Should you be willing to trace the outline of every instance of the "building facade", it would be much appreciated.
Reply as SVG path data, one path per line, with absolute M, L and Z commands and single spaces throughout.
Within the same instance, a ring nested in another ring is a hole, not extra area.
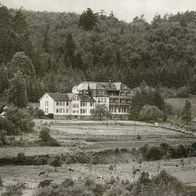
M 108 81 L 110 82 L 83 82 L 78 85 L 73 87 L 72 93 L 45 93 L 40 99 L 40 109 L 44 111 L 45 114 L 53 114 L 55 118 L 83 118 L 87 117 L 88 118 L 91 114 L 91 110 L 97 106 L 95 105 L 105 105 L 108 109 L 113 115 L 122 116 L 127 116 L 129 112 L 129 108 L 131 104 L 131 99 L 133 93 L 131 89 L 124 84 L 120 82 L 114 82 Z

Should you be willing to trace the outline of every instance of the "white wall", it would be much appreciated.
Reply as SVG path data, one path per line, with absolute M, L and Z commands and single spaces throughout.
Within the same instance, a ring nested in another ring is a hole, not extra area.
M 40 108 L 45 114 L 49 114 L 50 113 L 54 114 L 54 101 L 47 93 L 45 94 L 44 94 L 42 98 L 40 100 Z
M 64 105 L 57 105 L 57 101 L 55 101 L 54 104 L 54 114 L 57 115 L 63 116 L 64 115 L 70 115 L 71 113 L 70 107 L 71 103 L 68 101 L 63 101 L 64 103 Z M 67 104 L 68 102 L 68 106 Z M 57 111 L 58 109 L 58 113 Z
M 96 104 L 101 105 L 106 105 L 106 106 L 109 110 L 109 97 L 92 97 L 95 99 L 96 103 Z M 100 101 L 100 102 L 99 103 L 99 101 Z

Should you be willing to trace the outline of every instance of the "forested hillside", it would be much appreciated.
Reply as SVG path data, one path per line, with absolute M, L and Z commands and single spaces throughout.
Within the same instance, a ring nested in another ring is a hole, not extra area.
M 108 16 L 93 13 L 90 9 L 84 12 L 81 16 L 74 13 L 61 13 L 39 12 L 20 10 L 10 10 L 2 6 L 0 9 L 0 78 L 0 91 L 3 99 L 5 100 L 5 95 L 13 92 L 14 85 L 18 82 L 21 88 L 27 88 L 28 100 L 33 102 L 38 100 L 44 91 L 59 92 L 66 92 L 70 91 L 72 86 L 84 80 L 95 81 L 107 81 L 111 79 L 115 81 L 121 81 L 127 84 L 130 88 L 136 87 L 144 80 L 148 84 L 152 86 L 164 86 L 178 88 L 185 86 L 191 89 L 192 93 L 196 93 L 196 12 L 192 12 L 178 13 L 177 15 L 155 16 L 151 23 L 147 22 L 143 16 L 135 18 L 130 24 L 119 20 L 112 14 Z M 20 80 L 20 75 L 23 75 L 24 81 Z M 26 82 L 26 86 L 21 84 Z M 12 91 L 8 90 L 12 87 Z

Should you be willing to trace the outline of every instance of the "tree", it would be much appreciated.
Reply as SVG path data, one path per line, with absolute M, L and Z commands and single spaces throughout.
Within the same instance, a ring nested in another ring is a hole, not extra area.
M 21 10 L 20 10 L 16 11 L 16 12 L 15 16 L 13 20 L 13 25 L 15 32 L 20 33 L 18 34 L 25 33 L 26 33 L 27 29 L 27 24 L 25 20 L 25 17 Z
M 8 103 L 13 104 L 18 107 L 21 108 L 26 107 L 27 105 L 27 95 L 26 82 L 24 78 L 23 77 L 22 73 L 19 70 L 15 75 L 13 79 L 11 81 L 10 87 L 8 91 Z
M 3 64 L 0 68 L 0 94 L 3 93 L 7 88 L 8 90 L 9 80 L 8 82 L 8 77 L 7 66 L 6 68 Z
M 58 156 L 58 155 L 54 157 L 50 163 L 50 166 L 53 166 L 55 168 L 55 172 L 57 172 L 57 167 L 61 167 L 63 163 L 60 156 Z
M 134 94 L 132 98 L 132 103 L 130 111 L 130 119 L 137 120 L 142 118 L 144 120 L 143 118 L 149 118 L 148 116 L 148 114 L 144 114 L 148 108 L 149 109 L 151 108 L 149 107 L 143 107 L 146 105 L 150 106 L 149 105 L 153 106 L 152 111 L 153 112 L 154 110 L 161 115 L 161 113 L 160 112 L 165 109 L 165 103 L 163 98 L 157 89 L 150 87 L 143 81 L 140 85 L 140 87 L 139 87 L 134 90 Z M 155 118 L 156 120 L 155 116 L 152 116 L 150 118 Z M 140 111 L 143 109 L 142 108 L 144 109 L 141 114 Z M 155 105 L 158 108 L 156 109 L 155 110 Z M 142 115 L 147 115 L 146 117 Z M 160 117 L 159 115 L 158 119 Z M 151 114 L 153 115 L 153 113 Z M 141 115 L 143 116 L 140 116 Z
M 92 30 L 94 26 L 96 26 L 97 21 L 97 17 L 96 16 L 90 8 L 86 8 L 88 9 L 82 13 L 79 20 L 79 26 L 81 26 L 84 30 L 88 31 Z
M 24 109 L 20 109 L 16 107 L 12 106 L 7 106 L 9 107 L 5 110 L 4 121 L 4 131 L 6 131 L 6 134 L 9 135 L 17 135 L 23 133 L 28 133 L 33 132 L 34 124 L 34 123 L 30 114 Z
M 96 105 L 96 106 L 93 110 L 92 108 L 91 115 L 93 119 L 97 119 L 102 120 L 103 118 L 107 118 L 108 119 L 111 115 L 111 114 L 108 110 L 108 108 L 104 105 Z
M 12 27 L 13 18 L 7 7 L 3 6 L 0 6 L 0 42 L 0 63 L 6 63 L 11 59 L 13 54 L 14 54 L 15 50 L 15 45 L 14 41 L 15 41 L 14 35 Z
M 192 117 L 191 104 L 187 99 L 186 101 L 182 112 L 182 117 L 181 118 L 184 122 L 185 120 L 186 125 L 187 124 L 192 120 Z
M 56 139 L 55 139 L 52 137 L 51 136 L 49 130 L 50 132 L 49 128 L 45 127 L 42 127 L 42 128 L 39 134 L 39 138 L 42 144 L 52 146 L 59 146 L 59 144 Z
M 149 105 L 144 105 L 141 110 L 139 114 L 140 119 L 146 121 L 159 121 L 163 119 L 163 112 L 161 110 L 160 111 L 158 107 Z
M 66 38 L 65 51 L 65 63 L 67 63 L 67 65 L 71 65 L 73 68 L 75 65 L 75 47 L 76 47 L 74 42 L 73 39 L 72 35 L 69 33 Z
M 29 79 L 30 79 L 34 78 L 36 73 L 35 74 L 35 69 L 30 58 L 26 56 L 24 52 L 16 52 L 11 61 L 9 65 L 12 72 L 15 73 L 19 70 L 20 71 L 21 71 L 24 76 Z

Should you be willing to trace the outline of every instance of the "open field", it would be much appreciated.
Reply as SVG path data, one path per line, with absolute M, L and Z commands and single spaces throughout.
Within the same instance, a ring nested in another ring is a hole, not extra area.
M 193 96 L 189 98 L 169 98 L 165 100 L 167 103 L 171 104 L 174 109 L 174 110 L 178 111 L 182 111 L 183 108 L 186 101 L 187 100 L 191 103 L 192 107 L 192 112 L 194 119 L 196 116 L 196 97 L 194 96 Z
M 67 153 L 67 152 L 72 153 L 77 151 L 86 152 L 101 152 L 108 149 L 123 148 L 129 149 L 138 148 L 146 144 L 155 145 L 165 142 L 171 145 L 186 144 L 193 143 L 196 139 L 195 137 L 166 129 L 153 126 L 144 123 L 128 122 L 116 122 L 107 124 L 107 122 L 67 121 L 61 121 L 59 120 L 50 126 L 52 136 L 56 138 L 60 142 L 61 146 L 59 147 L 40 147 L 42 146 L 12 147 L 0 148 L 0 158 L 7 157 L 15 157 L 19 152 L 23 152 L 28 156 L 49 154 L 51 155 Z M 64 164 L 56 173 L 53 168 L 47 165 L 43 166 L 0 166 L 0 173 L 6 187 L 9 183 L 23 182 L 27 182 L 27 188 L 24 193 L 25 196 L 31 196 L 34 190 L 40 182 L 45 179 L 50 179 L 57 183 L 61 182 L 64 178 L 71 177 L 75 179 L 91 175 L 94 178 L 98 180 L 97 176 L 103 176 L 104 179 L 108 179 L 112 176 L 118 176 L 123 179 L 133 180 L 133 176 L 132 174 L 133 168 L 138 168 L 140 169 L 137 176 L 143 171 L 147 171 L 152 175 L 156 174 L 159 170 L 164 169 L 181 180 L 186 184 L 191 185 L 196 185 L 196 158 L 190 158 L 184 159 L 185 165 L 182 166 L 179 159 L 154 161 L 150 162 L 143 162 L 140 166 L 134 158 L 135 157 L 124 154 L 125 155 L 113 156 L 107 156 L 108 162 L 107 164 L 92 165 L 84 164 L 72 164 L 68 165 Z M 109 170 L 109 163 L 113 163 L 117 163 L 116 171 Z M 31 140 L 36 139 L 38 133 L 36 133 L 31 135 Z M 39 172 L 45 172 L 44 175 L 39 176 Z M 136 139 L 139 133 L 141 140 Z M 69 167 L 74 170 L 70 172 Z M 37 128 L 40 121 L 37 121 Z M 159 164 L 161 168 L 157 168 Z

